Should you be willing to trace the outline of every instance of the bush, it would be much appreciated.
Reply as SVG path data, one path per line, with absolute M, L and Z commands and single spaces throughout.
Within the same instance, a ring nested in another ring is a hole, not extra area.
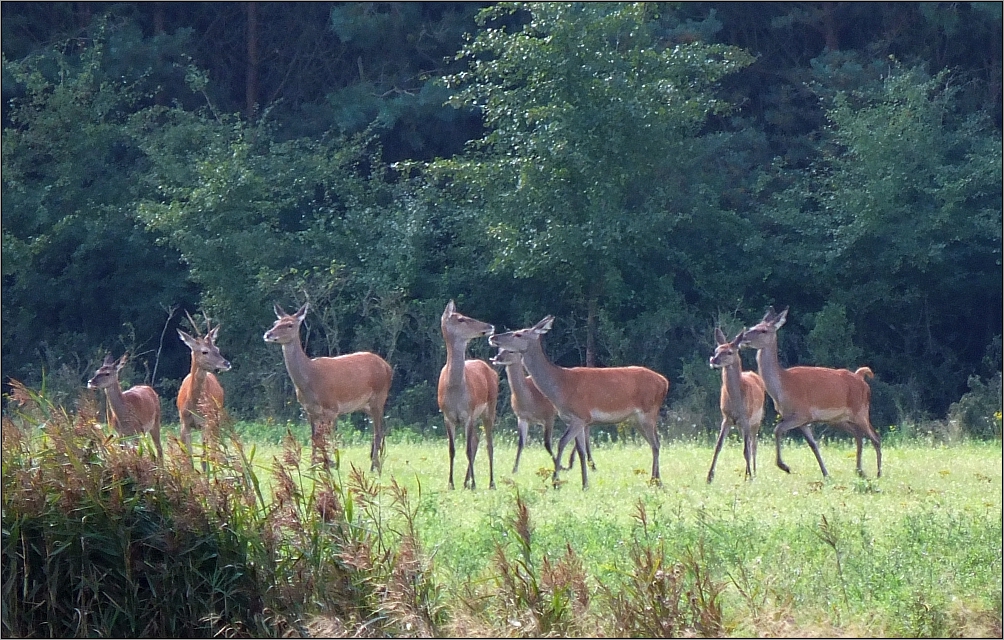
M 1000 439 L 1002 435 L 1002 373 L 998 371 L 987 383 L 979 376 L 969 376 L 968 385 L 970 390 L 949 407 L 948 418 L 949 424 L 953 423 L 966 434 L 972 437 L 983 439 L 995 438 Z

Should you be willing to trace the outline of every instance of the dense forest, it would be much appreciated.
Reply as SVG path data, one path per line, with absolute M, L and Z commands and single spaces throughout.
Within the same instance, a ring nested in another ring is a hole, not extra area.
M 717 325 L 731 335 L 759 321 L 768 305 L 790 310 L 780 341 L 782 363 L 871 369 L 875 427 L 942 418 L 966 393 L 994 388 L 999 407 L 1002 364 L 1002 4 L 973 2 L 555 3 L 2 2 L 2 374 L 72 401 L 106 353 L 131 355 L 130 381 L 154 384 L 170 422 L 174 396 L 190 362 L 176 329 L 190 330 L 184 311 L 220 324 L 218 344 L 234 368 L 220 375 L 233 416 L 294 419 L 299 412 L 279 349 L 261 338 L 274 320 L 273 305 L 311 304 L 303 337 L 312 356 L 375 350 L 395 368 L 388 422 L 422 428 L 439 420 L 434 386 L 446 356 L 438 318 L 451 298 L 462 313 L 510 330 L 556 316 L 544 348 L 563 366 L 645 364 L 671 380 L 667 407 L 678 422 L 698 416 L 700 430 L 716 430 L 719 375 L 708 367 Z M 471 343 L 474 357 L 490 355 L 484 340 Z

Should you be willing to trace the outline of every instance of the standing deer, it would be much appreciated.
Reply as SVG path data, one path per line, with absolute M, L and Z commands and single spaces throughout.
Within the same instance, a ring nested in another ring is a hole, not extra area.
M 374 433 L 371 448 L 371 471 L 380 471 L 384 448 L 383 435 L 383 416 L 393 377 L 393 369 L 382 357 L 370 352 L 359 352 L 333 357 L 307 357 L 300 340 L 299 331 L 308 309 L 306 302 L 295 314 L 288 314 L 277 304 L 273 305 L 277 320 L 263 336 L 264 342 L 281 344 L 286 370 L 294 385 L 297 399 L 306 413 L 311 429 L 312 452 L 316 452 L 319 439 L 323 439 L 327 425 L 335 425 L 338 415 L 362 411 L 372 418 Z
M 492 359 L 492 364 L 505 367 L 507 377 L 511 393 L 510 398 L 512 409 L 517 418 L 518 448 L 512 473 L 516 474 L 527 438 L 530 424 L 540 424 L 543 428 L 544 445 L 553 460 L 552 434 L 557 412 L 553 405 L 538 389 L 531 378 L 525 374 L 521 354 L 503 349 Z
M 528 435 L 529 424 L 540 424 L 543 428 L 544 446 L 553 459 L 552 439 L 553 427 L 558 414 L 553 405 L 540 391 L 534 383 L 532 377 L 525 375 L 522 354 L 504 349 L 500 349 L 497 355 L 491 361 L 495 366 L 504 366 L 511 391 L 510 401 L 514 413 L 517 417 L 518 448 L 513 470 L 514 475 L 518 470 L 519 463 Z M 595 471 L 595 465 L 592 460 L 591 449 L 587 432 L 586 437 L 586 446 L 587 458 L 591 468 Z M 567 469 L 571 469 L 577 449 L 573 448 Z
M 448 487 L 454 489 L 455 432 L 458 425 L 464 428 L 468 464 L 463 487 L 475 490 L 474 462 L 478 446 L 477 422 L 480 418 L 484 427 L 489 464 L 489 488 L 495 488 L 493 465 L 493 429 L 495 421 L 499 382 L 499 376 L 489 364 L 479 359 L 466 360 L 466 346 L 472 339 L 491 335 L 495 329 L 492 325 L 460 314 L 456 310 L 454 301 L 450 300 L 441 317 L 441 328 L 446 347 L 446 363 L 441 371 L 438 383 L 438 404 L 443 415 L 448 437 L 450 465 Z
M 742 331 L 730 343 L 720 328 L 715 328 L 715 338 L 718 346 L 709 361 L 710 367 L 722 369 L 722 380 L 720 398 L 720 406 L 722 421 L 710 469 L 707 476 L 707 483 L 712 483 L 718 457 L 731 425 L 737 426 L 742 436 L 744 445 L 743 451 L 746 464 L 745 478 L 751 479 L 756 470 L 757 438 L 764 412 L 765 386 L 763 379 L 755 372 L 743 372 L 740 350 L 740 344 L 744 335 Z
M 145 385 L 136 385 L 123 392 L 118 377 L 119 373 L 126 365 L 129 353 L 124 353 L 117 363 L 109 353 L 86 386 L 90 389 L 104 389 L 107 403 L 107 421 L 121 436 L 128 436 L 149 433 L 153 440 L 158 460 L 162 460 L 163 454 L 160 439 L 160 422 L 161 408 L 158 394 L 152 387 Z
M 494 346 L 522 354 L 525 366 L 539 389 L 553 404 L 567 427 L 559 443 L 557 454 L 554 458 L 555 468 L 553 479 L 557 483 L 561 457 L 568 442 L 574 438 L 579 454 L 583 489 L 588 487 L 586 464 L 586 435 L 588 426 L 595 423 L 616 423 L 630 418 L 635 422 L 639 431 L 651 447 L 653 459 L 651 482 L 661 483 L 659 467 L 659 438 L 657 428 L 658 415 L 669 387 L 667 379 L 655 371 L 637 366 L 602 368 L 583 367 L 565 368 L 549 362 L 542 349 L 541 336 L 550 330 L 554 319 L 550 314 L 532 327 L 490 336 L 489 342 Z
M 194 337 L 178 328 L 180 338 L 191 351 L 191 366 L 189 374 L 183 379 L 177 398 L 177 404 L 181 426 L 180 434 L 190 461 L 192 454 L 191 446 L 192 430 L 203 428 L 208 422 L 218 423 L 224 401 L 224 392 L 214 372 L 230 370 L 231 365 L 221 354 L 215 343 L 220 326 L 212 327 L 206 318 L 207 334 L 202 336 L 195 322 L 187 313 L 189 321 L 198 335 Z M 204 471 L 207 464 L 203 461 Z
M 777 411 L 782 418 L 775 428 L 777 466 L 790 474 L 790 469 L 781 459 L 781 437 L 795 427 L 802 431 L 817 460 L 824 478 L 828 475 L 809 423 L 820 422 L 831 424 L 854 436 L 857 447 L 857 473 L 863 476 L 862 461 L 862 438 L 868 438 L 874 446 L 877 462 L 877 476 L 881 477 L 881 445 L 879 436 L 872 427 L 869 416 L 871 390 L 865 379 L 874 376 L 870 368 L 862 367 L 853 372 L 848 370 L 806 366 L 798 366 L 785 369 L 780 366 L 778 358 L 777 331 L 786 321 L 787 308 L 777 314 L 771 306 L 760 323 L 745 331 L 740 347 L 757 349 L 758 370 Z

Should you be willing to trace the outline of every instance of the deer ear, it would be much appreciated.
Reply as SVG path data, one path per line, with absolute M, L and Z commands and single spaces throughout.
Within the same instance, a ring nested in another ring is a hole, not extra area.
M 128 352 L 125 352 L 118 361 L 115 366 L 117 371 L 121 371 L 126 365 L 128 361 L 128 356 L 129 356 Z
M 727 340 L 725 335 L 719 327 L 715 327 L 714 336 L 717 344 L 720 345 L 727 343 Z
M 111 366 L 115 364 L 115 360 L 111 354 L 112 353 L 107 353 L 104 358 L 102 366 L 104 367 Z
M 282 307 L 278 303 L 274 303 L 274 311 L 277 318 L 282 318 L 288 315 Z
M 769 306 L 761 322 L 767 322 L 771 320 L 776 314 L 774 310 L 773 306 Z
M 745 328 L 739 332 L 736 336 L 731 343 L 733 346 L 738 347 L 744 338 L 745 336 Z
M 180 339 L 190 348 L 194 348 L 195 340 L 193 337 L 180 329 L 177 329 Z
M 455 303 L 453 299 L 451 299 L 446 306 L 443 313 L 444 318 L 454 313 L 455 313 Z
M 295 315 L 301 323 L 308 311 L 309 307 L 309 303 L 305 302 L 300 309 L 296 313 Z
M 214 344 L 217 337 L 220 326 L 218 325 L 210 330 L 208 334 L 207 334 L 210 342 Z
M 539 322 L 533 327 L 533 331 L 538 334 L 543 334 L 549 331 L 552 327 L 554 319 L 554 315 L 548 315 Z
M 786 317 L 788 310 L 787 306 L 783 311 L 776 315 L 776 316 L 772 322 L 774 324 L 775 328 L 779 328 L 784 325 L 786 321 Z

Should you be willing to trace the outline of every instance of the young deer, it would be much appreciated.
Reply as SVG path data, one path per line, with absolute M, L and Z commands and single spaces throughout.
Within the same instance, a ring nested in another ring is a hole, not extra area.
M 553 405 L 538 389 L 531 378 L 525 374 L 522 357 L 519 353 L 502 349 L 492 360 L 492 364 L 505 367 L 510 390 L 510 400 L 513 411 L 517 418 L 518 448 L 512 473 L 516 474 L 527 438 L 530 424 L 540 424 L 543 428 L 544 445 L 553 460 L 552 441 L 552 434 L 557 412 Z
M 178 328 L 180 338 L 191 351 L 191 366 L 189 374 L 183 379 L 177 398 L 181 438 L 191 463 L 192 452 L 191 447 L 192 430 L 203 428 L 208 423 L 218 423 L 224 402 L 224 392 L 214 373 L 214 371 L 230 371 L 231 365 L 221 354 L 215 343 L 220 325 L 211 328 L 207 317 L 207 332 L 205 336 L 199 335 L 194 337 Z M 198 335 L 199 331 L 194 320 L 188 315 L 189 321 Z
M 615 423 L 630 419 L 635 422 L 639 431 L 651 447 L 653 460 L 651 482 L 657 484 L 661 482 L 659 470 L 659 438 L 657 428 L 658 415 L 669 387 L 669 381 L 657 372 L 637 366 L 603 368 L 583 367 L 566 368 L 555 365 L 549 361 L 542 350 L 541 338 L 552 326 L 554 316 L 547 316 L 532 327 L 490 336 L 489 342 L 493 346 L 522 354 L 525 366 L 538 388 L 553 404 L 567 427 L 559 442 L 557 454 L 554 458 L 555 468 L 553 480 L 557 483 L 561 457 L 568 442 L 574 439 L 580 460 L 583 490 L 588 487 L 586 464 L 586 435 L 588 426 L 595 423 Z
M 715 338 L 718 346 L 709 361 L 711 367 L 721 369 L 722 379 L 720 398 L 720 406 L 722 421 L 710 469 L 707 476 L 707 483 L 712 483 L 718 457 L 731 425 L 738 428 L 742 436 L 744 445 L 743 450 L 746 466 L 745 478 L 751 479 L 756 470 L 757 436 L 764 413 L 765 385 L 761 377 L 756 373 L 742 370 L 742 364 L 739 346 L 743 338 L 743 332 L 739 333 L 731 343 L 720 329 L 715 328 Z
M 553 460 L 552 438 L 554 422 L 557 417 L 557 411 L 552 404 L 535 385 L 531 377 L 525 374 L 522 355 L 516 352 L 500 349 L 492 360 L 492 364 L 505 367 L 507 378 L 511 392 L 510 400 L 513 411 L 517 418 L 518 448 L 513 471 L 514 475 L 518 470 L 519 463 L 528 435 L 528 429 L 530 424 L 539 424 L 543 427 L 544 445 Z M 586 449 L 589 465 L 595 472 L 596 468 L 591 456 L 591 449 L 587 432 L 586 437 Z M 578 449 L 573 448 L 569 460 L 569 466 L 562 469 L 571 469 Z
M 149 433 L 153 440 L 158 460 L 162 460 L 163 455 L 160 439 L 160 419 L 161 411 L 159 397 L 152 387 L 145 385 L 136 385 L 123 392 L 118 378 L 119 372 L 125 367 L 128 357 L 126 352 L 117 363 L 110 354 L 106 355 L 102 364 L 87 384 L 88 389 L 104 389 L 107 402 L 107 421 L 120 435 L 127 436 Z
M 454 489 L 455 432 L 458 426 L 462 426 L 465 434 L 468 464 L 463 488 L 475 489 L 474 462 L 478 446 L 478 435 L 477 424 L 480 419 L 484 427 L 489 464 L 489 488 L 495 488 L 493 465 L 493 433 L 499 384 L 499 376 L 488 363 L 478 359 L 466 360 L 466 346 L 473 339 L 491 335 L 495 329 L 492 325 L 460 314 L 456 310 L 454 301 L 450 300 L 441 317 L 441 328 L 446 346 L 446 363 L 440 373 L 437 396 L 438 404 L 443 415 L 448 437 L 450 462 L 448 488 Z
M 327 425 L 334 425 L 338 415 L 361 411 L 372 418 L 374 433 L 371 448 L 371 471 L 380 471 L 383 451 L 383 416 L 393 377 L 393 369 L 382 357 L 370 352 L 357 352 L 335 357 L 308 357 L 300 341 L 299 331 L 308 309 L 306 302 L 295 314 L 287 314 L 277 303 L 273 307 L 278 320 L 263 336 L 264 341 L 281 345 L 287 371 L 294 385 L 297 398 L 306 413 L 311 427 L 312 450 L 315 454 Z
M 848 370 L 806 366 L 798 366 L 785 369 L 780 366 L 778 356 L 777 331 L 786 321 L 787 308 L 777 314 L 771 306 L 760 323 L 745 331 L 740 347 L 757 349 L 758 370 L 777 411 L 782 418 L 775 428 L 776 465 L 787 473 L 791 470 L 781 459 L 781 437 L 793 428 L 801 430 L 814 454 L 824 477 L 828 475 L 810 426 L 812 422 L 829 423 L 847 432 L 855 438 L 857 449 L 857 473 L 863 476 L 862 461 L 863 438 L 868 438 L 874 446 L 877 462 L 877 476 L 881 477 L 881 445 L 879 436 L 872 427 L 869 415 L 871 390 L 865 379 L 874 376 L 870 368 L 862 367 L 853 372 Z

